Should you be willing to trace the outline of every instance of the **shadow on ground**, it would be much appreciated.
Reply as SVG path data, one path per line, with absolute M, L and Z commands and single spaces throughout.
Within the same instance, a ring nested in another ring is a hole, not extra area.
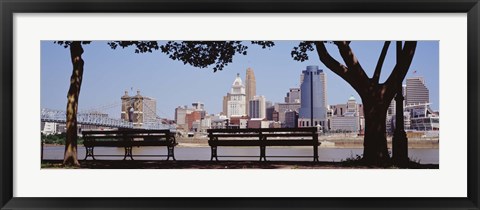
M 154 160 L 89 160 L 85 161 L 80 161 L 80 169 L 360 169 L 379 168 L 375 167 L 360 165 L 352 165 L 351 163 L 337 162 L 317 162 L 295 161 L 268 161 L 264 162 L 254 161 L 176 161 Z M 61 160 L 43 160 L 41 168 L 63 168 Z M 407 168 L 414 169 L 439 169 L 439 164 L 412 164 Z M 393 166 L 385 168 L 389 169 L 394 169 L 398 168 Z

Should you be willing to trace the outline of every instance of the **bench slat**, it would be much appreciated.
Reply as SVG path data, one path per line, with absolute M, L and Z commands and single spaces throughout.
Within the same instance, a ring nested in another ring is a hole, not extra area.
M 251 133 L 253 134 L 212 134 L 208 135 L 210 138 L 215 137 L 221 138 L 224 137 L 261 137 L 259 136 L 266 137 L 311 137 L 312 135 L 312 133 L 281 133 L 275 134 L 271 133 L 265 134 L 255 134 Z
M 135 146 L 166 146 L 177 145 L 177 143 L 172 143 L 168 141 L 84 141 L 84 145 L 87 146 L 109 146 L 116 147 Z
M 217 140 L 213 141 L 208 141 L 210 146 L 261 146 L 261 142 L 258 140 Z
M 152 130 L 134 129 L 130 129 L 126 130 L 85 130 L 80 133 L 85 134 L 132 134 L 143 133 L 147 134 L 158 133 L 171 133 L 170 130 L 166 129 L 162 130 Z
M 316 132 L 317 130 L 317 128 L 313 127 L 305 127 L 301 128 L 268 128 L 248 129 L 208 129 L 207 132 L 212 133 L 232 133 L 239 132 L 243 133 L 248 132 Z
M 268 141 L 264 141 L 266 146 L 314 146 L 319 145 L 318 142 L 311 140 L 266 140 Z
M 313 140 L 269 140 L 265 141 L 255 140 L 215 140 L 213 141 L 209 141 L 209 145 L 212 146 L 316 146 L 320 144 L 320 143 Z

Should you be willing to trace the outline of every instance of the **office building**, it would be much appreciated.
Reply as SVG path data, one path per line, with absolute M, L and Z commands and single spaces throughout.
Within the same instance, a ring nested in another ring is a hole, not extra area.
M 266 110 L 265 103 L 266 101 L 264 96 L 254 96 L 249 102 L 250 111 L 248 116 L 251 118 L 262 118 L 260 119 L 266 118 Z
M 336 105 L 335 107 L 336 111 L 332 111 L 336 114 L 332 114 L 330 121 L 330 130 L 333 131 L 359 132 L 362 128 L 361 127 L 361 119 L 359 115 L 359 107 L 356 102 L 356 100 L 352 95 L 345 105 Z M 342 111 L 345 110 L 345 112 Z
M 175 121 L 177 125 L 177 129 L 182 130 L 187 130 L 188 126 L 187 125 L 186 116 L 192 112 L 194 111 L 186 106 L 180 106 L 175 109 Z
M 406 96 L 405 94 L 406 105 L 410 105 L 421 104 L 429 103 L 429 91 L 425 84 L 424 78 L 422 77 L 414 77 L 412 78 L 407 78 L 406 81 Z
M 324 127 L 326 124 L 326 112 L 327 108 L 326 93 L 326 77 L 324 72 L 316 66 L 307 66 L 306 70 L 302 71 L 300 93 L 301 106 L 299 110 L 299 127 L 317 127 L 319 126 Z M 313 117 L 311 114 L 313 111 Z
M 245 116 L 247 115 L 246 110 L 246 99 L 245 86 L 244 86 L 239 74 L 238 73 L 232 85 L 230 92 L 230 93 L 226 95 L 230 97 L 229 98 L 227 102 L 227 117 L 232 117 L 232 116 L 236 117 Z
M 273 106 L 268 106 L 266 109 L 266 119 L 272 121 L 273 119 L 273 115 L 275 111 L 275 107 Z
M 407 105 L 405 108 L 405 116 L 409 118 L 410 123 L 409 127 L 411 130 L 422 131 L 438 131 L 439 129 L 439 117 L 438 113 L 432 110 L 429 105 L 430 104 L 423 104 Z
M 177 125 L 177 129 L 186 131 L 200 131 L 199 128 L 201 128 L 197 126 L 198 129 L 194 130 L 193 130 L 194 126 L 194 124 L 199 125 L 200 125 L 205 118 L 207 114 L 205 108 L 204 103 L 200 102 L 194 102 L 190 108 L 186 106 L 186 105 L 182 107 L 180 106 L 175 109 L 175 120 Z
M 256 94 L 256 82 L 254 72 L 252 68 L 247 68 L 246 73 L 245 83 L 246 105 L 246 113 L 250 113 L 250 108 L 249 101 L 253 99 Z
M 222 107 L 222 112 L 221 114 L 223 115 L 227 115 L 228 109 L 228 102 L 230 99 L 230 93 L 226 93 L 228 94 L 225 96 L 223 96 Z
M 247 128 L 269 128 L 270 122 L 264 119 L 257 118 L 253 118 L 249 120 L 248 120 L 247 124 Z
M 276 103 L 274 107 L 278 114 L 278 122 L 279 122 L 283 125 L 285 125 L 286 121 L 285 114 L 289 111 L 295 111 L 298 113 L 301 107 L 301 104 L 299 103 Z
M 297 111 L 293 110 L 288 110 L 290 111 L 285 112 L 285 122 L 283 127 L 290 128 L 297 128 L 298 126 L 298 116 L 299 116 Z
M 301 93 L 300 88 L 290 88 L 289 92 L 288 92 L 286 97 L 285 98 L 285 103 L 300 103 Z
M 270 101 L 266 101 L 265 104 L 266 108 L 272 107 L 273 105 L 274 104 Z

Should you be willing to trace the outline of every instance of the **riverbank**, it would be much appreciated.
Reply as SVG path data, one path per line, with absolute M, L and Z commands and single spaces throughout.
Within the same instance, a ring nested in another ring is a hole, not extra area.
M 363 137 L 340 137 L 330 138 L 320 137 L 319 140 L 321 143 L 320 147 L 325 148 L 349 148 L 353 149 L 356 148 L 363 148 Z M 439 142 L 438 138 L 431 139 L 413 138 L 408 140 L 408 148 L 415 149 L 439 149 Z M 177 142 L 179 143 L 178 147 L 208 147 L 208 138 L 177 138 Z M 387 138 L 388 149 L 392 149 L 392 142 L 391 138 Z
M 335 148 L 354 149 L 363 148 L 363 137 L 340 137 L 330 138 L 320 137 L 319 140 L 321 143 L 320 148 Z M 439 149 L 439 142 L 438 138 L 428 139 L 417 138 L 413 138 L 408 140 L 408 148 L 413 149 Z M 177 138 L 178 147 L 209 147 L 207 138 Z M 388 149 L 392 149 L 392 142 L 391 138 L 387 138 Z M 44 144 L 44 147 L 49 147 L 62 146 L 57 144 Z M 80 144 L 79 146 L 84 146 Z
M 337 162 L 328 162 L 322 161 L 318 162 L 304 161 L 268 161 L 264 162 L 256 161 L 176 161 L 154 160 L 86 160 L 88 161 L 80 160 L 81 165 L 78 169 L 363 169 L 380 168 L 360 165 L 356 164 L 351 161 Z M 43 160 L 41 168 L 44 169 L 63 169 L 61 160 Z M 414 169 L 439 169 L 439 164 L 420 164 L 412 162 L 405 168 Z M 399 167 L 388 167 L 384 169 L 396 169 Z

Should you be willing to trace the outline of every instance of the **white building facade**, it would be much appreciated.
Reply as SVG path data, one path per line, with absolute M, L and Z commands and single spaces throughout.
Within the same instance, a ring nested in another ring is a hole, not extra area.
M 239 74 L 238 73 L 232 85 L 229 96 L 230 96 L 228 101 L 227 102 L 227 117 L 238 116 L 246 116 L 246 97 L 245 86 L 244 86 Z
M 425 82 L 423 77 L 414 77 L 412 78 L 407 78 L 406 81 L 406 96 L 405 94 L 406 105 L 410 105 L 423 104 L 429 103 L 429 91 L 425 84 Z
M 336 115 L 332 116 L 330 123 L 330 127 L 332 131 L 340 131 L 355 132 L 359 132 L 361 128 L 361 120 L 360 120 L 358 107 L 355 99 L 352 95 L 348 101 L 346 105 L 346 112 L 341 115 Z

